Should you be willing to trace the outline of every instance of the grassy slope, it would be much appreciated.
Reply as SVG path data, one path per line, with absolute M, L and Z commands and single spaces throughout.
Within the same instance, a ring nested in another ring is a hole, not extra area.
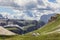
M 59 24 L 60 26 L 60 15 L 56 16 L 59 17 L 54 21 L 52 22 L 47 24 L 43 27 L 37 30 L 37 32 L 41 33 L 44 32 L 49 32 L 54 30 L 60 27 Z
M 56 32 L 51 34 L 48 34 L 44 35 L 44 33 L 47 33 L 58 29 L 59 27 L 60 29 L 59 24 L 60 26 L 60 15 L 58 15 L 58 18 L 54 21 L 50 23 L 47 24 L 41 28 L 32 32 L 22 35 L 20 35 L 9 37 L 0 37 L 0 40 L 3 40 L 2 38 L 4 38 L 4 40 L 55 40 L 60 40 L 60 33 Z M 33 32 L 38 33 L 36 32 L 40 33 L 40 35 L 36 37 L 37 36 L 32 36 L 32 33 L 35 33 Z

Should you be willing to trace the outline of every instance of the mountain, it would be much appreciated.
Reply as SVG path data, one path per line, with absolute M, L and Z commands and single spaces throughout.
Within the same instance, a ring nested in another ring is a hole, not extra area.
M 1 26 L 0 27 L 0 35 L 16 35 L 16 34 L 6 29 Z
M 49 14 L 45 13 L 47 14 L 41 13 L 33 13 L 30 11 L 23 11 L 24 13 L 11 14 L 2 12 L 0 14 L 0 18 L 4 18 L 13 19 L 17 19 L 30 20 L 35 20 L 39 21 L 40 20 L 44 21 L 45 23 L 49 21 L 47 20 L 52 16 L 56 14 L 54 13 L 50 14 L 49 12 Z
M 58 15 L 54 15 L 58 18 L 57 19 L 51 22 L 50 22 L 44 26 L 36 30 L 23 35 L 19 35 L 14 37 L 8 38 L 7 37 L 4 39 L 11 40 L 11 39 L 15 40 L 15 39 L 22 40 L 20 39 L 24 40 L 60 40 L 60 14 L 56 14 Z M 34 34 L 34 35 L 33 36 L 33 34 Z M 3 37 L 2 36 L 2 38 L 3 38 Z M 27 39 L 27 37 L 28 37 L 28 38 Z M 19 39 L 18 39 L 18 38 L 19 38 Z
M 38 40 L 56 40 L 56 39 L 58 40 L 59 39 L 60 40 L 60 14 L 55 15 L 58 18 L 51 22 L 50 22 L 44 26 L 35 31 L 33 31 L 34 32 L 28 33 L 26 36 L 29 36 L 29 38 L 26 38 L 31 40 L 30 38 L 32 38 L 33 40 L 37 40 L 38 39 Z M 32 36 L 33 33 L 39 33 L 40 35 L 39 35 L 37 37 L 36 36 Z M 54 17 L 54 16 L 53 16 Z M 32 37 L 31 36 L 32 36 Z M 35 39 L 34 39 L 35 38 Z
M 5 18 L 1 15 L 3 14 L 0 14 L 0 19 L 4 19 Z
M 55 14 L 49 14 L 47 15 L 42 15 L 40 19 L 42 21 L 46 23 L 48 22 L 48 21 L 51 17 L 52 16 L 57 15 Z
M 39 14 L 35 13 L 35 14 L 29 11 L 24 11 L 24 13 L 20 13 L 19 15 L 19 13 L 15 14 L 11 14 L 5 13 L 6 14 L 1 13 L 0 16 L 0 18 L 4 18 L 13 19 L 17 20 L 16 19 L 22 20 L 20 19 L 27 20 L 34 20 L 39 21 L 39 20 L 44 22 L 47 23 L 51 16 L 56 15 L 56 13 L 49 14 L 51 13 L 48 14 L 46 13 L 47 14 L 42 13 L 44 14 L 40 13 Z

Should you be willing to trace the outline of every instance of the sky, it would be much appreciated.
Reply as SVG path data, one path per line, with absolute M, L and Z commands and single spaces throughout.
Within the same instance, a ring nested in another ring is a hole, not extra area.
M 43 15 L 46 15 L 56 13 L 60 13 L 60 0 L 0 0 L 0 15 L 1 13 L 4 17 L 8 16 L 8 18 L 13 19 L 13 18 L 16 19 L 14 18 L 19 19 L 27 19 L 34 20 L 32 19 L 39 20 L 41 19 L 39 18 Z

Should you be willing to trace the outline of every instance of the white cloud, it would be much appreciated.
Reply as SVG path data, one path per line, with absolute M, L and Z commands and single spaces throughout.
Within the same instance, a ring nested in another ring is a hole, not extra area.
M 6 7 L 10 7 L 13 8 L 13 11 L 16 12 L 12 15 L 10 13 L 5 13 L 5 12 L 1 13 L 2 14 L 4 13 L 5 16 L 7 14 L 11 16 L 9 18 L 14 18 L 15 16 L 17 18 L 31 19 L 32 20 L 32 19 L 39 20 L 42 15 L 54 14 L 53 13 L 60 13 L 60 0 L 56 0 L 57 3 L 50 2 L 48 0 L 5 0 L 5 1 L 4 0 L 0 0 L 0 6 L 6 6 Z M 26 12 L 28 12 L 28 10 L 25 10 L 25 9 L 33 9 L 33 8 L 37 10 L 30 10 L 30 12 L 33 12 L 31 13 L 33 15 L 33 17 L 30 17 Z M 39 9 L 43 8 L 43 9 L 51 9 L 51 10 L 38 10 Z M 23 9 L 23 10 L 20 10 L 20 9 Z M 38 3 L 38 1 L 40 2 Z M 37 9 L 37 8 L 39 8 Z M 38 19 L 37 19 L 38 18 Z
M 29 3 L 29 2 L 33 2 L 37 3 L 37 0 L 15 0 L 13 1 L 19 5 L 23 6 Z
M 0 12 L 0 15 L 1 13 L 4 18 L 5 18 L 9 16 L 10 16 L 10 14 L 6 12 Z
M 60 3 L 60 0 L 56 0 L 57 3 Z

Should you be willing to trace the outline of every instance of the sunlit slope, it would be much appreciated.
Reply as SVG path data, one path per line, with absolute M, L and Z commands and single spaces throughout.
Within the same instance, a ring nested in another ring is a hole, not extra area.
M 56 15 L 57 17 L 57 19 L 47 24 L 39 29 L 33 32 L 45 33 L 43 32 L 50 32 L 56 30 L 60 28 L 60 15 Z
M 0 38 L 0 39 L 4 40 L 1 38 L 4 38 L 6 40 L 60 40 L 60 15 L 56 15 L 57 17 L 57 19 L 51 22 L 40 28 L 36 30 L 22 35 L 18 35 L 13 37 L 7 38 L 9 37 L 4 37 Z M 41 35 L 39 35 L 35 36 L 37 35 L 33 36 L 32 34 L 34 33 L 39 33 Z

